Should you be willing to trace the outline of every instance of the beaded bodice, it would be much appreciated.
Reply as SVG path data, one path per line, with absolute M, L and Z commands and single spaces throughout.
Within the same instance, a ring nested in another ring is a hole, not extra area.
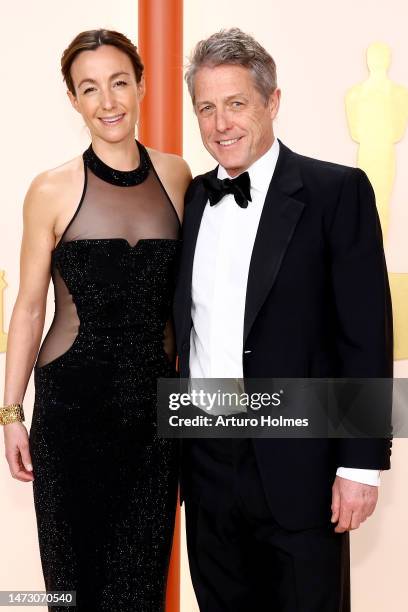
M 141 144 L 137 143 L 141 162 L 135 170 L 119 171 L 109 167 L 96 155 L 91 146 L 83 153 L 84 171 L 84 185 L 82 197 L 75 213 L 52 254 L 51 270 L 55 294 L 55 316 L 38 356 L 37 368 L 49 364 L 69 350 L 79 334 L 92 334 L 103 337 L 107 343 L 118 334 L 143 337 L 143 342 L 161 342 L 164 328 L 170 312 L 180 225 L 177 214 L 154 168 L 147 151 Z

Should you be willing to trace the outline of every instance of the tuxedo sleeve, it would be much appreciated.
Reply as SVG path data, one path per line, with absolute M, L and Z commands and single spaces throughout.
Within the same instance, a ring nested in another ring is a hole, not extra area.
M 338 364 L 338 378 L 393 378 L 393 336 L 391 300 L 380 225 L 372 187 L 365 173 L 359 169 L 349 169 L 346 173 L 329 230 L 331 287 L 335 312 L 334 333 Z M 391 442 L 389 438 L 344 438 L 337 441 L 337 466 L 364 469 L 389 469 Z M 386 405 L 380 406 L 383 411 L 391 413 L 392 394 L 384 394 Z

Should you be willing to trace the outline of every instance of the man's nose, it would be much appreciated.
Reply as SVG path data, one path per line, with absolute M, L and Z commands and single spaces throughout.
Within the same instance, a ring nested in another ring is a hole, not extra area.
M 221 132 L 225 132 L 227 130 L 231 127 L 231 123 L 226 112 L 222 111 L 217 111 L 215 117 L 216 127 L 217 131 Z

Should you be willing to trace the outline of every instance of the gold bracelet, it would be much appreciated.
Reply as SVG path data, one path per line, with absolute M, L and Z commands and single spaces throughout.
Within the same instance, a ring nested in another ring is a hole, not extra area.
M 0 408 L 0 425 L 6 425 L 17 421 L 21 422 L 25 420 L 23 406 L 21 403 L 14 403 Z

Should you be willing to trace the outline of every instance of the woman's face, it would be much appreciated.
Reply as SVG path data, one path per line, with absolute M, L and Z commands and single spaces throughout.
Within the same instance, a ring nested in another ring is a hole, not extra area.
M 130 59 L 126 53 L 111 45 L 104 45 L 94 50 L 81 52 L 75 59 L 71 67 L 71 75 L 75 89 L 75 95 L 68 91 L 68 95 L 73 106 L 82 116 L 91 133 L 92 139 L 98 138 L 110 143 L 117 143 L 129 137 L 134 138 L 136 124 L 139 116 L 140 102 L 144 94 L 144 80 L 137 84 L 134 69 Z

